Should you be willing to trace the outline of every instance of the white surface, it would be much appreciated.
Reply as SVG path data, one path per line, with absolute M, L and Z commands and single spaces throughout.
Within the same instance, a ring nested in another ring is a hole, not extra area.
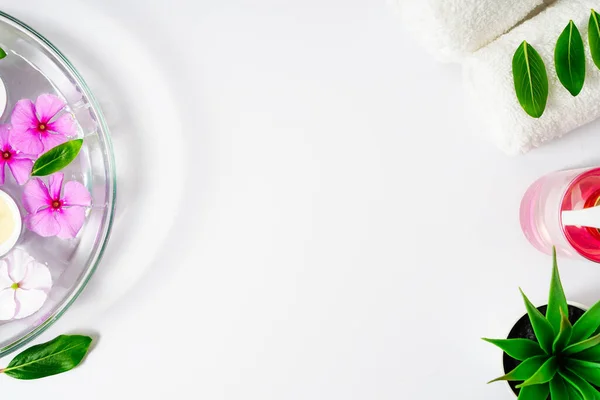
M 478 50 L 512 28 L 544 4 L 544 0 L 506 0 L 502 1 L 490 0 L 392 0 L 399 4 L 403 24 L 413 33 L 414 39 L 419 41 L 435 58 L 441 61 L 460 61 L 465 57 Z
M 522 193 L 537 176 L 555 169 L 600 163 L 598 122 L 520 158 L 508 158 L 467 130 L 458 67 L 437 65 L 406 37 L 391 6 L 382 0 L 249 0 L 55 1 L 31 0 L 27 2 L 4 2 L 3 9 L 35 26 L 71 57 L 100 97 L 113 128 L 119 164 L 120 197 L 116 231 L 104 262 L 80 301 L 38 341 L 47 340 L 62 332 L 90 332 L 101 337 L 83 366 L 67 374 L 30 383 L 0 377 L 5 397 L 60 399 L 405 399 L 510 400 L 503 384 L 484 385 L 500 373 L 500 351 L 478 339 L 482 336 L 501 336 L 524 310 L 517 287 L 541 304 L 546 296 L 550 273 L 550 258 L 535 251 L 520 233 L 517 210 Z M 561 260 L 563 280 L 570 300 L 589 304 L 599 299 L 600 267 L 589 263 Z M 170 104 L 166 117 L 155 112 L 156 104 Z M 153 221 L 160 206 L 165 220 Z

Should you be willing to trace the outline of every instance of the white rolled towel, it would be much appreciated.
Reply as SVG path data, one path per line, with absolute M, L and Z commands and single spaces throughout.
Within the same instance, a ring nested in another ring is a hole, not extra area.
M 512 155 L 525 152 L 600 117 L 600 72 L 591 59 L 587 37 L 587 29 L 591 8 L 600 6 L 599 0 L 559 0 L 542 12 L 481 49 L 465 60 L 463 71 L 468 100 L 472 109 L 476 115 L 476 131 L 484 135 L 504 151 Z M 538 119 L 532 118 L 521 108 L 515 93 L 512 71 L 512 60 L 514 53 L 524 39 L 538 51 L 545 63 L 549 81 L 549 96 L 544 114 Z M 572 19 L 579 29 L 584 40 L 587 61 L 585 82 L 582 91 L 575 98 L 561 85 L 557 77 L 554 65 L 554 51 L 558 37 L 567 25 Z
M 471 53 L 481 48 L 512 28 L 525 18 L 537 8 L 554 0 L 395 0 L 399 3 L 401 17 L 404 24 L 417 40 L 437 59 L 441 61 L 459 61 Z

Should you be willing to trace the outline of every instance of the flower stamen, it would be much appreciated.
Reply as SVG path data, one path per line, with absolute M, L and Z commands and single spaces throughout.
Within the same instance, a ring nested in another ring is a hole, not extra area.
M 5 160 L 7 160 L 11 158 L 11 152 L 7 151 L 3 151 L 5 152 L 2 152 L 2 158 Z
M 43 131 L 45 131 L 47 128 L 46 124 L 42 123 L 41 122 L 38 126 L 38 130 Z
M 60 209 L 62 205 L 62 202 L 59 200 L 54 200 L 51 205 L 53 209 Z

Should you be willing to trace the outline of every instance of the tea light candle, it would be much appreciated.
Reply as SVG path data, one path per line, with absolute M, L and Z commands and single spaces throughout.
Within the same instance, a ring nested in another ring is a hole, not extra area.
M 22 221 L 19 209 L 12 197 L 0 189 L 0 256 L 5 255 L 14 247 L 20 236 L 22 228 Z

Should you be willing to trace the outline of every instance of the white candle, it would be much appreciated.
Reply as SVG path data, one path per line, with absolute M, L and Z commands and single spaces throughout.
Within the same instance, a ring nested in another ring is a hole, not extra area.
M 14 247 L 20 236 L 22 228 L 22 221 L 19 209 L 12 197 L 0 189 L 0 256 L 2 256 L 9 252 Z

